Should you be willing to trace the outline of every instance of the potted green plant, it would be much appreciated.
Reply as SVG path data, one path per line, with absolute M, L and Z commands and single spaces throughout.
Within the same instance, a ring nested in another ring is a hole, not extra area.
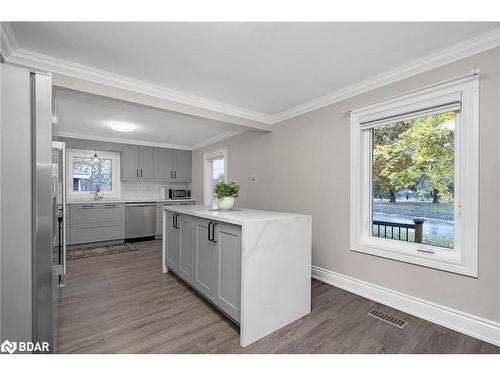
M 220 210 L 229 210 L 233 208 L 235 203 L 235 198 L 237 198 L 239 193 L 240 187 L 236 182 L 232 181 L 228 183 L 223 181 L 219 181 L 216 185 L 215 189 L 215 193 L 217 198 L 217 204 Z

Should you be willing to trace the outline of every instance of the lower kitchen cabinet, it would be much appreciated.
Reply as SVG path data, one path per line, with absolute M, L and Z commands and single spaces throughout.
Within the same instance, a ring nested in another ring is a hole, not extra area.
M 209 220 L 197 220 L 195 226 L 194 269 L 192 282 L 194 287 L 205 296 L 209 298 L 216 295 L 215 290 L 217 271 L 217 267 L 214 243 L 209 238 Z
M 181 214 L 178 220 L 179 240 L 179 246 L 180 250 L 179 259 L 179 276 L 191 284 L 193 277 L 193 265 L 195 241 L 194 235 L 195 231 L 195 218 Z
M 68 219 L 69 239 L 68 244 L 72 245 L 77 244 L 116 240 L 122 240 L 125 236 L 125 205 L 122 203 L 111 204 L 98 203 L 94 204 L 70 204 Z
M 173 272 L 227 316 L 239 325 L 240 345 L 245 347 L 310 313 L 311 309 L 311 276 L 312 216 L 306 215 L 249 209 L 243 209 L 233 212 L 213 210 L 201 205 L 164 207 L 164 235 L 162 247 L 162 273 Z
M 240 322 L 241 272 L 241 227 L 227 223 L 217 222 L 182 214 L 177 214 L 167 211 L 167 240 L 166 265 L 181 278 L 187 282 L 228 315 L 236 321 Z
M 177 273 L 179 272 L 180 244 L 180 237 L 177 223 L 179 215 L 171 212 L 167 212 L 166 238 L 167 248 L 171 250 L 167 252 L 165 259 L 165 265 Z
M 70 244 L 78 244 L 98 242 L 106 241 L 119 240 L 123 239 L 125 232 L 122 224 L 118 223 L 102 223 L 98 226 L 93 223 L 88 224 L 75 224 L 70 226 Z
M 215 256 L 216 272 L 217 278 L 215 282 L 215 301 L 216 305 L 234 319 L 239 322 L 240 316 L 241 278 L 241 227 L 235 225 L 224 223 L 215 223 L 214 237 L 215 245 Z
M 156 227 L 155 236 L 158 237 L 162 236 L 163 224 L 163 207 L 167 206 L 176 205 L 194 205 L 196 201 L 192 200 L 194 201 L 171 202 L 165 203 L 167 202 L 157 202 L 156 205 Z

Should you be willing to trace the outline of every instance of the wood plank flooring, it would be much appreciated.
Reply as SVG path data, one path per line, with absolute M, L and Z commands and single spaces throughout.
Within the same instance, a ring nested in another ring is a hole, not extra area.
M 161 241 L 148 241 L 136 244 L 140 251 L 68 261 L 67 285 L 61 291 L 56 352 L 61 353 L 500 353 L 500 348 L 431 323 L 315 280 L 312 283 L 312 310 L 310 314 L 245 348 L 239 347 L 239 331 L 237 326 L 174 275 L 161 273 Z M 409 321 L 409 325 L 402 330 L 368 316 L 368 312 L 375 307 L 383 309 Z

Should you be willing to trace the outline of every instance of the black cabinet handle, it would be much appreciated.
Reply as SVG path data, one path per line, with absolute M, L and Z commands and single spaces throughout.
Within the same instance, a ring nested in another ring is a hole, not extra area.
M 139 172 L 137 168 L 136 170 L 136 176 L 138 179 L 139 176 Z
M 217 243 L 217 241 L 215 239 L 215 225 L 216 227 L 217 223 L 212 223 L 212 237 L 211 241 L 215 243 Z
M 211 225 L 214 223 L 210 222 L 208 224 L 207 237 L 209 242 L 210 241 L 212 240 L 210 235 L 211 233 Z
M 141 179 L 143 176 L 143 170 L 141 168 Z
M 172 227 L 177 229 L 177 214 L 173 214 L 172 219 Z

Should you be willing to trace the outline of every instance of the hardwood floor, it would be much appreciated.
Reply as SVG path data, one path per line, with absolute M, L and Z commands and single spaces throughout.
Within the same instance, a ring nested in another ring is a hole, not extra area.
M 56 349 L 57 353 L 500 353 L 500 348 L 412 316 L 315 280 L 312 284 L 312 313 L 245 348 L 240 348 L 238 327 L 173 274 L 161 274 L 161 241 L 149 241 L 136 244 L 140 251 L 68 261 L 67 285 L 61 292 L 59 311 L 58 337 Z M 368 316 L 368 310 L 379 307 L 409 321 L 408 326 L 402 330 Z

